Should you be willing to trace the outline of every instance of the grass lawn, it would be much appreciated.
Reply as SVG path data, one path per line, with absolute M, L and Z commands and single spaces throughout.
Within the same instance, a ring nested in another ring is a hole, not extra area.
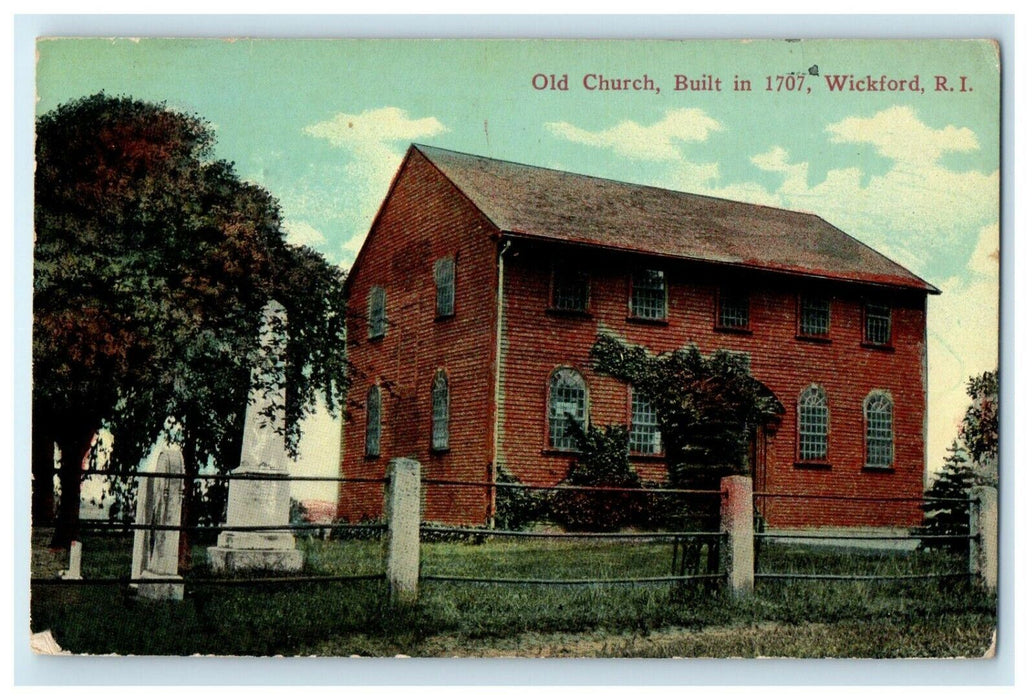
M 139 601 L 122 586 L 32 586 L 32 631 L 50 630 L 63 649 L 83 653 L 145 654 L 502 656 L 717 657 L 739 656 L 848 657 L 981 656 L 989 651 L 996 623 L 996 600 L 973 589 L 966 580 L 877 582 L 758 581 L 755 595 L 737 600 L 710 586 L 677 584 L 557 586 L 422 582 L 420 600 L 413 608 L 398 610 L 388 605 L 384 581 L 255 584 L 233 587 L 206 585 L 205 548 L 197 548 L 184 602 Z M 444 542 L 422 544 L 422 574 L 449 576 L 567 578 L 668 576 L 672 553 L 671 545 L 612 541 L 500 540 L 475 544 Z M 759 554 L 758 571 L 891 574 L 960 571 L 967 567 L 965 559 L 942 554 L 828 548 L 766 543 Z M 374 574 L 383 572 L 381 542 L 374 540 L 301 540 L 308 575 Z M 90 538 L 84 543 L 83 578 L 127 576 L 130 566 L 131 538 Z M 33 547 L 33 576 L 53 577 L 65 565 L 44 547 Z

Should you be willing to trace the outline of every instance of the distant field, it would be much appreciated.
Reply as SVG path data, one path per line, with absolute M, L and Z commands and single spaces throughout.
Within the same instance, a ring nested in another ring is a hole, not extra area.
M 860 657 L 979 656 L 988 651 L 996 624 L 996 600 L 974 590 L 964 580 L 885 582 L 758 581 L 756 595 L 738 600 L 701 583 L 562 586 L 422 582 L 419 604 L 401 611 L 388 606 L 384 581 L 256 584 L 223 588 L 199 583 L 209 576 L 204 549 L 199 546 L 183 603 L 138 601 L 121 586 L 32 587 L 32 631 L 51 630 L 61 647 L 78 653 L 283 655 L 564 656 L 726 657 L 731 656 Z M 527 578 L 608 578 L 669 575 L 672 555 L 671 545 L 623 542 L 493 540 L 479 544 L 431 543 L 422 544 L 422 575 Z M 766 544 L 760 551 L 759 572 L 900 574 L 963 570 L 967 561 L 948 555 Z M 383 572 L 381 545 L 377 540 L 299 540 L 306 554 L 306 575 L 376 574 Z M 85 578 L 125 576 L 129 573 L 131 539 L 93 538 L 84 542 L 83 573 Z M 33 549 L 33 576 L 54 576 L 65 564 L 43 546 Z

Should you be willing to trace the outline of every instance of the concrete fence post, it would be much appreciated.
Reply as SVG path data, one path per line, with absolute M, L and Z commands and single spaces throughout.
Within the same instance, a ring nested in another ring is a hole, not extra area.
M 386 573 L 389 585 L 391 601 L 396 604 L 409 604 L 417 600 L 420 553 L 420 463 L 412 459 L 396 458 L 389 461 L 385 512 L 387 520 L 387 540 Z
M 721 498 L 721 508 L 720 527 L 725 536 L 721 546 L 722 555 L 721 559 L 722 573 L 726 573 L 729 590 L 736 595 L 752 594 L 754 587 L 754 546 L 752 480 L 750 476 L 729 476 L 721 479 L 720 490 L 724 494 Z
M 970 493 L 972 500 L 970 511 L 970 554 L 969 571 L 977 576 L 982 586 L 991 592 L 996 592 L 998 579 L 998 512 L 997 489 L 991 486 L 975 486 Z

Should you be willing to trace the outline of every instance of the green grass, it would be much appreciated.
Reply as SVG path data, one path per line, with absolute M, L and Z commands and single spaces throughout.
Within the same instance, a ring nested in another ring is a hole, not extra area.
M 857 657 L 978 656 L 988 649 L 996 619 L 996 601 L 971 587 L 966 580 L 919 580 L 902 582 L 759 581 L 755 595 L 735 600 L 709 584 L 554 586 L 422 582 L 419 602 L 411 608 L 395 609 L 388 604 L 385 582 L 267 584 L 228 588 L 189 583 L 184 602 L 140 601 L 120 586 L 82 587 L 32 586 L 32 630 L 50 629 L 62 647 L 79 653 L 289 655 L 407 655 L 748 656 Z M 453 576 L 564 578 L 667 576 L 673 551 L 669 545 L 607 541 L 492 540 L 481 544 L 442 542 L 422 545 L 422 573 Z M 892 574 L 962 570 L 967 561 L 947 555 L 767 544 L 760 551 L 759 571 Z M 343 575 L 381 573 L 383 552 L 380 541 L 300 541 L 306 556 L 306 575 Z M 83 573 L 87 579 L 128 575 L 131 539 L 95 538 L 84 542 Z M 53 577 L 62 565 L 47 549 L 35 548 L 32 574 Z M 203 548 L 196 548 L 190 581 L 210 577 Z

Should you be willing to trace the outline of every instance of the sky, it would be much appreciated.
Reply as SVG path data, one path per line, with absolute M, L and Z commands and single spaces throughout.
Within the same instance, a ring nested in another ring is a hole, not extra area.
M 234 162 L 239 176 L 266 187 L 281 203 L 288 241 L 311 246 L 346 270 L 353 260 L 410 142 L 604 177 L 815 213 L 924 278 L 943 292 L 929 299 L 928 471 L 940 465 L 968 401 L 964 388 L 967 377 L 998 366 L 1000 70 L 997 46 L 986 41 L 614 41 L 58 39 L 37 44 L 37 115 L 66 101 L 101 91 L 159 102 L 208 120 L 217 136 L 216 156 Z M 334 474 L 338 456 L 337 419 L 320 414 L 305 425 L 297 474 Z M 601 91 L 598 77 L 634 79 L 658 90 Z M 307 484 L 295 491 L 297 498 L 333 498 L 333 487 Z M 711 91 L 678 90 L 678 76 L 702 81 Z M 838 76 L 851 76 L 853 88 L 831 89 Z

